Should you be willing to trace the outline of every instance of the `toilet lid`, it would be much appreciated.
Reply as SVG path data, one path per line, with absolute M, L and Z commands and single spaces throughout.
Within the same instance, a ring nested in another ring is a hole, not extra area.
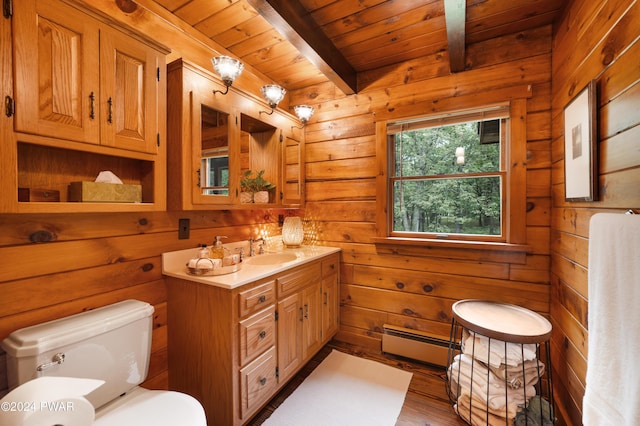
M 177 425 L 192 426 L 206 426 L 206 419 L 203 407 L 196 399 L 187 394 L 170 391 L 154 391 L 136 387 L 134 390 L 102 407 L 96 411 L 94 426 L 173 426 Z

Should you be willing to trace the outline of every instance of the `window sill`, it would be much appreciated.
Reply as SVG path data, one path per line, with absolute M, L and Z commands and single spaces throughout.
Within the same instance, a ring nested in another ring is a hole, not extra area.
M 531 247 L 526 245 L 497 242 L 462 241 L 391 237 L 374 237 L 373 242 L 380 247 L 380 251 L 394 254 L 411 255 L 419 255 L 460 259 L 470 259 L 521 264 L 526 263 L 526 255 L 531 252 Z

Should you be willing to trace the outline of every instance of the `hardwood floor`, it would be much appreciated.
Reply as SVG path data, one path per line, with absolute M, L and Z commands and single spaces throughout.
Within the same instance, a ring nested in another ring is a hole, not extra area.
M 413 374 L 403 407 L 395 426 L 439 426 L 466 425 L 466 423 L 458 418 L 450 404 L 446 393 L 444 381 L 445 373 L 443 368 L 438 368 L 416 361 L 387 354 L 370 352 L 358 347 L 335 341 L 330 341 L 308 364 L 249 422 L 248 426 L 260 426 L 271 414 L 304 380 L 321 362 L 334 349 L 347 353 L 376 361 L 412 372 Z

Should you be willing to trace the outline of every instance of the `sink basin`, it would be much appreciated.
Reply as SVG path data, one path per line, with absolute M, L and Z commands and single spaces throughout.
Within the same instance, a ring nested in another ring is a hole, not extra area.
M 292 261 L 297 259 L 297 255 L 294 253 L 266 253 L 268 254 L 257 255 L 244 260 L 244 262 L 250 265 L 262 265 L 260 266 L 280 264 Z

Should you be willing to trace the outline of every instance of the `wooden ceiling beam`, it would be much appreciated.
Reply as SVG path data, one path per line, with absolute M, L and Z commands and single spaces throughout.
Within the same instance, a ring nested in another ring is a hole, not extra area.
M 450 69 L 452 73 L 464 71 L 465 67 L 465 32 L 466 10 L 466 0 L 444 0 L 445 18 L 447 34 L 450 65 Z
M 342 91 L 346 94 L 353 94 L 357 92 L 357 73 L 342 54 L 333 44 L 312 19 L 302 5 L 296 0 L 247 0 L 249 4 L 291 43 Z

